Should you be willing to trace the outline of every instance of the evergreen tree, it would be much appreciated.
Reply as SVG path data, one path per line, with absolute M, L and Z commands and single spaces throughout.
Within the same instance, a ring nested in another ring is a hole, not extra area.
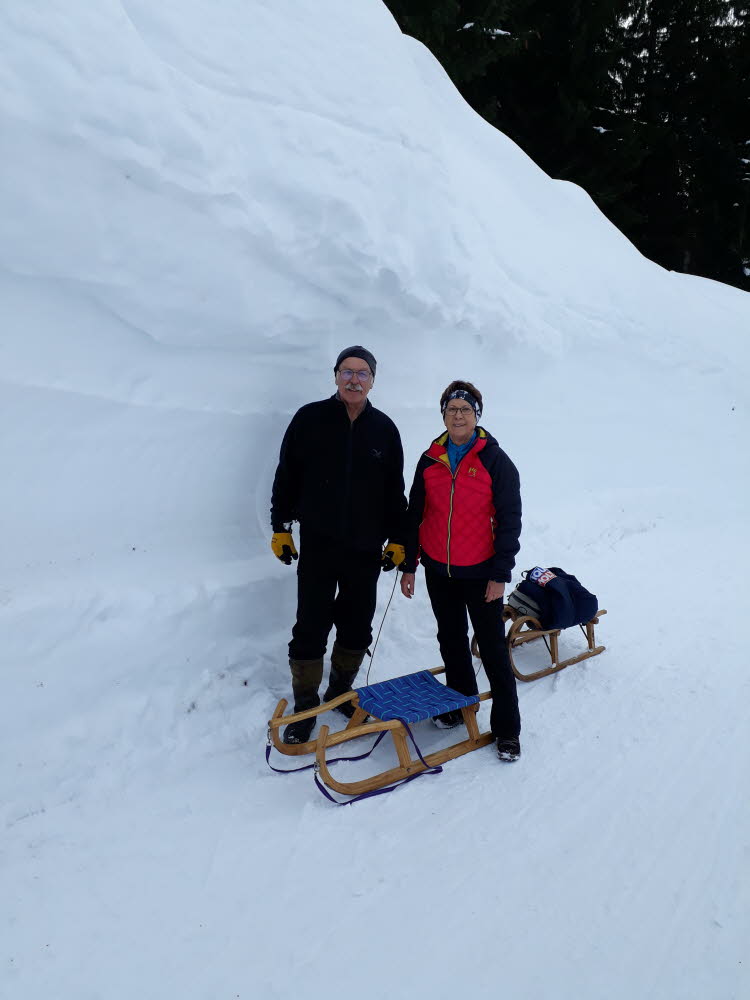
M 631 177 L 644 156 L 637 140 L 615 112 L 613 105 L 614 76 L 619 60 L 619 21 L 628 0 L 572 0 L 564 5 L 551 0 L 524 0 L 514 4 L 507 18 L 508 27 L 520 43 L 499 68 L 495 66 L 486 81 L 497 96 L 493 122 L 522 147 L 545 171 L 556 177 L 570 180 L 582 185 L 621 228 L 637 221 L 622 199 L 632 186 Z
M 748 65 L 741 71 L 742 20 L 727 0 L 637 0 L 629 7 L 626 29 L 630 42 L 620 66 L 619 110 L 631 118 L 632 128 L 647 153 L 635 177 L 636 184 L 627 198 L 636 214 L 647 221 L 635 238 L 643 253 L 669 268 L 697 273 L 742 285 L 746 279 L 741 266 L 741 221 L 743 197 L 738 146 L 748 121 Z
M 669 268 L 693 272 L 750 288 L 750 16 L 748 0 L 570 0 L 564 5 L 555 0 L 386 0 L 402 29 L 426 43 L 442 63 L 465 98 L 485 118 L 508 134 L 549 174 L 582 184 L 602 209 L 644 254 Z
M 722 172 L 713 191 L 715 197 L 707 207 L 705 237 L 701 247 L 706 251 L 706 259 L 701 261 L 702 272 L 750 290 L 750 3 L 734 4 L 722 28 L 723 90 L 717 102 L 717 114 L 721 143 L 719 164 Z M 720 270 L 714 270 L 715 261 L 720 263 Z
M 456 86 L 465 96 L 464 89 L 468 84 L 484 76 L 490 66 L 499 61 L 508 50 L 509 36 L 504 29 L 504 20 L 510 0 L 413 0 L 386 0 L 387 5 L 403 32 L 422 41 L 438 59 Z

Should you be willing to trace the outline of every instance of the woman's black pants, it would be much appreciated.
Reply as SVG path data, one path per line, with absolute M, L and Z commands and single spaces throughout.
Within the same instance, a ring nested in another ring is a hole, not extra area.
M 478 694 L 469 641 L 467 611 L 480 648 L 483 665 L 492 691 L 491 730 L 495 738 L 519 737 L 521 727 L 515 677 L 513 673 L 506 644 L 504 623 L 502 619 L 503 600 L 485 602 L 486 579 L 463 579 L 445 576 L 425 570 L 426 585 L 438 627 L 437 637 L 446 673 L 446 684 L 464 695 Z

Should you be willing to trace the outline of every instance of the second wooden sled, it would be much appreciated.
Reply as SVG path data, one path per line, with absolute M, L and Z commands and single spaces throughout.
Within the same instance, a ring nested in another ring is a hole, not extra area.
M 584 652 L 561 661 L 559 655 L 559 639 L 562 629 L 542 629 L 540 622 L 532 616 L 523 615 L 510 605 L 505 605 L 503 612 L 503 622 L 511 622 L 506 638 L 511 665 L 516 679 L 523 681 L 532 681 L 560 671 L 571 665 L 603 652 L 606 647 L 602 645 L 596 646 L 594 627 L 599 623 L 599 618 L 608 612 L 603 609 L 597 610 L 596 614 L 587 622 L 580 627 L 587 641 L 587 647 Z M 514 650 L 528 643 L 540 639 L 544 640 L 551 661 L 549 666 L 530 673 L 520 671 L 514 660 L 513 654 Z M 471 644 L 472 653 L 481 659 L 479 647 L 474 635 Z
M 491 692 L 466 697 L 437 681 L 436 676 L 446 669 L 442 667 L 403 676 L 351 691 L 313 709 L 284 717 L 285 700 L 280 701 L 269 724 L 269 738 L 275 748 L 284 754 L 299 755 L 315 751 L 317 772 L 324 783 L 332 790 L 348 796 L 358 796 L 402 782 L 421 773 L 493 742 L 494 738 L 491 732 L 480 733 L 477 720 L 478 703 L 491 698 Z M 329 750 L 359 737 L 390 733 L 399 764 L 367 778 L 355 781 L 339 781 L 330 772 L 326 755 Z M 414 758 L 408 740 L 411 724 L 445 712 L 461 709 L 467 736 L 449 747 Z M 278 729 L 292 722 L 328 711 L 348 700 L 356 705 L 355 713 L 343 730 L 331 732 L 326 724 L 321 726 L 317 739 L 303 744 L 291 745 L 282 744 Z

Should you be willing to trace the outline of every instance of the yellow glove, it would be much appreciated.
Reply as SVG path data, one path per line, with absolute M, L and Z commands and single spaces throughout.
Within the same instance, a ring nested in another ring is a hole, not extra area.
M 381 562 L 382 571 L 387 572 L 401 565 L 405 558 L 405 550 L 403 545 L 389 541 L 384 550 Z
M 273 534 L 271 542 L 271 547 L 273 552 L 279 560 L 287 565 L 291 565 L 292 560 L 298 560 L 298 554 L 292 536 L 291 532 L 278 532 Z

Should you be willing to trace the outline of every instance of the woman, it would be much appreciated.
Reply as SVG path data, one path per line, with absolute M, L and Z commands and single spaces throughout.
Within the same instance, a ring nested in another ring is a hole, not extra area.
M 474 628 L 492 693 L 491 727 L 500 760 L 512 761 L 520 757 L 520 720 L 515 680 L 507 651 L 502 614 L 505 584 L 510 581 L 521 530 L 521 503 L 518 470 L 492 436 L 477 423 L 482 413 L 482 395 L 471 382 L 453 381 L 443 393 L 439 404 L 447 431 L 436 438 L 418 462 L 409 500 L 407 543 L 401 587 L 403 595 L 411 599 L 415 589 L 415 572 L 420 558 L 424 567 L 427 589 L 438 626 L 438 640 L 449 686 L 467 696 L 478 692 L 469 643 L 467 613 Z M 462 723 L 461 711 L 447 712 L 433 720 L 443 729 Z

